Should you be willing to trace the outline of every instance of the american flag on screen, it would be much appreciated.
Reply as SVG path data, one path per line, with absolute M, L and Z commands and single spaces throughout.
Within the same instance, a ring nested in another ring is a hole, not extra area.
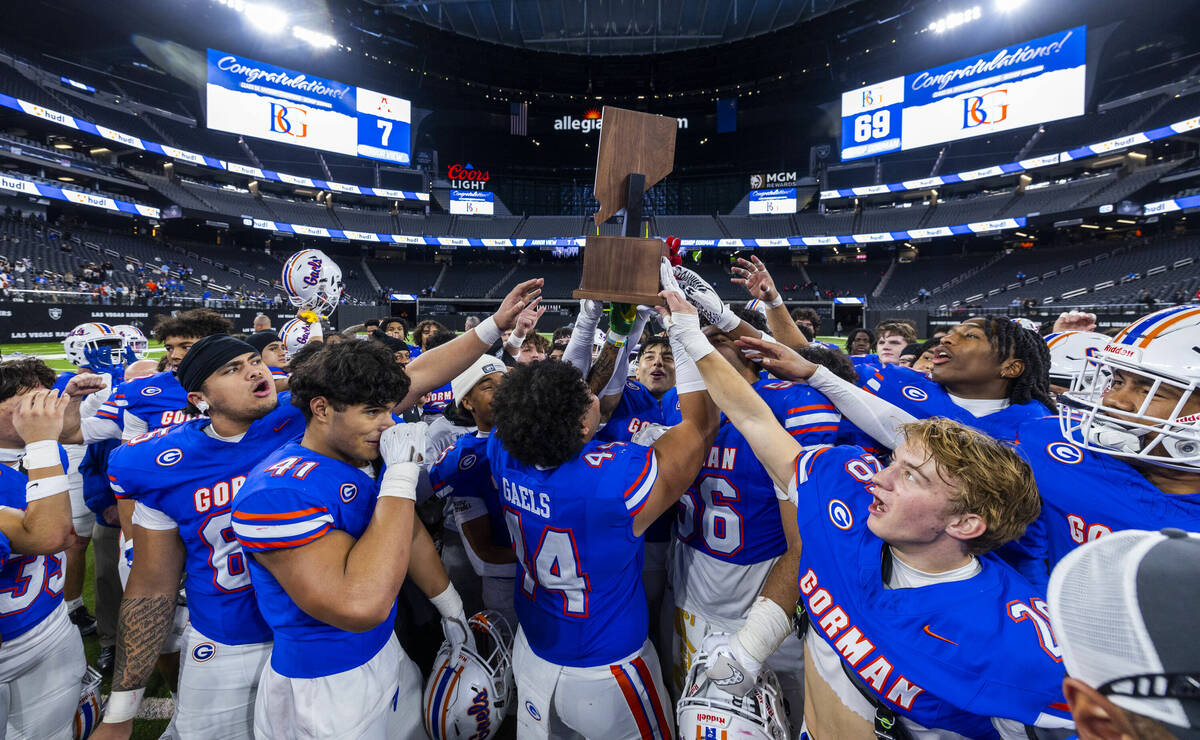
M 528 136 L 528 102 L 521 102 L 519 103 L 510 103 L 510 134 L 517 136 Z

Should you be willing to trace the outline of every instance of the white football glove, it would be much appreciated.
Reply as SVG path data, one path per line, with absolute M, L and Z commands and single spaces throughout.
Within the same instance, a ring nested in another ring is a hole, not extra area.
M 579 313 L 576 319 L 576 323 L 583 321 L 595 326 L 603 315 L 604 305 L 603 301 L 597 301 L 589 299 L 581 299 Z
M 649 423 L 632 435 L 631 441 L 635 444 L 646 446 L 653 446 L 656 441 L 672 427 L 654 423 Z
M 395 424 L 384 431 L 379 440 L 380 453 L 386 466 L 380 482 L 378 496 L 403 498 L 415 502 L 417 485 L 421 470 L 420 461 L 427 445 L 427 425 L 423 422 Z
M 755 660 L 742 649 L 735 636 L 728 633 L 716 632 L 705 636 L 702 645 L 702 651 L 708 653 L 710 659 L 705 672 L 712 682 L 722 690 L 734 696 L 743 697 L 754 688 L 763 664 Z
M 465 646 L 473 650 L 475 649 L 474 637 L 471 631 L 461 598 L 451 583 L 442 593 L 430 598 L 431 604 L 438 610 L 445 639 L 451 645 L 451 661 L 455 660 L 460 650 Z
M 728 305 L 723 302 L 712 287 L 698 274 L 682 266 L 675 266 L 673 270 L 674 276 L 688 301 L 711 323 L 717 326 L 724 332 L 728 332 L 737 327 L 740 320 Z

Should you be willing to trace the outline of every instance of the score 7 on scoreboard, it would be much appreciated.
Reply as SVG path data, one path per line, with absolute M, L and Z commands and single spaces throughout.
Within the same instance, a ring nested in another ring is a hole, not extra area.
M 1010 130 L 1084 114 L 1087 27 L 1079 27 L 843 93 L 842 98 L 842 160 L 852 160 Z
M 357 140 L 357 152 L 359 156 L 394 162 L 406 165 L 410 164 L 411 104 L 409 100 L 395 96 L 386 95 L 358 87 L 356 99 L 358 125 Z

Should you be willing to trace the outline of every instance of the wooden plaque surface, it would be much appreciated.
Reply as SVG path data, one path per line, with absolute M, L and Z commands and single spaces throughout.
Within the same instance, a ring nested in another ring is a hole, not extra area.
M 594 223 L 598 226 L 626 206 L 628 174 L 639 173 L 645 176 L 644 188 L 648 189 L 672 171 L 678 122 L 676 118 L 605 106 L 602 112 L 602 123 L 594 186 L 595 197 L 600 202 L 600 209 L 594 216 Z
M 666 246 L 662 239 L 601 236 L 587 236 L 584 252 L 583 269 L 580 287 L 572 293 L 575 298 L 648 305 L 665 305 L 659 295 L 659 269 L 661 258 L 666 255 Z

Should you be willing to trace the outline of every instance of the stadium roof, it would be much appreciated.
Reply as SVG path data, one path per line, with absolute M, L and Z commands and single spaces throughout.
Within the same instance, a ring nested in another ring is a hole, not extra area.
M 556 3 L 539 0 L 367 0 L 367 4 L 428 25 L 475 39 L 534 50 L 595 56 L 610 55 L 640 55 L 684 50 L 737 41 L 775 31 L 859 2 L 859 0 L 565 0 Z

